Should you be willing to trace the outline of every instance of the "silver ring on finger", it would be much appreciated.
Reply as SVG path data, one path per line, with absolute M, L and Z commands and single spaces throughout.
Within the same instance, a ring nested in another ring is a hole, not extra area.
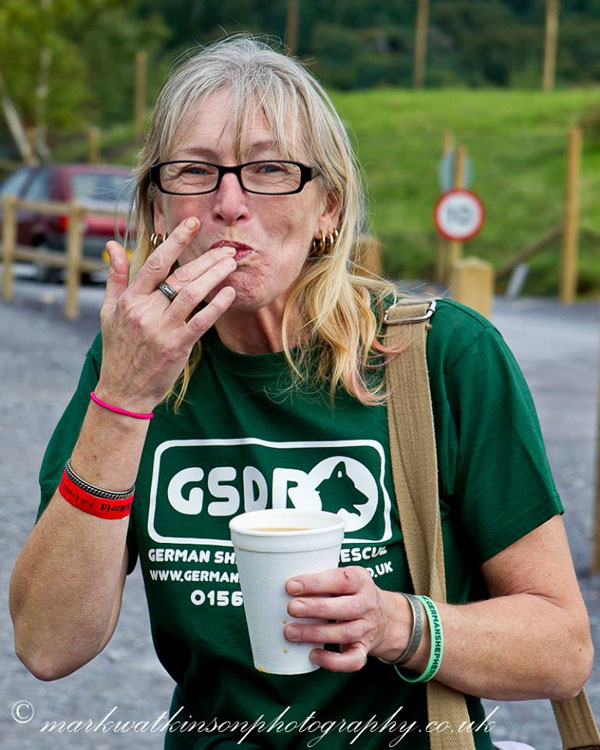
M 166 282 L 162 281 L 158 286 L 158 290 L 160 290 L 169 300 L 171 303 L 177 295 L 177 291 L 170 285 Z

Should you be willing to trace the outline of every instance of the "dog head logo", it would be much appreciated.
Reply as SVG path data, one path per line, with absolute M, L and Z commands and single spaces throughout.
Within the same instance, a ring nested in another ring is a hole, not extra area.
M 322 510 L 336 513 L 346 521 L 346 533 L 364 528 L 372 519 L 377 508 L 378 490 L 373 474 L 360 462 L 350 457 L 334 456 L 321 461 L 313 468 L 300 485 L 288 489 L 288 495 L 295 508 L 310 510 Z

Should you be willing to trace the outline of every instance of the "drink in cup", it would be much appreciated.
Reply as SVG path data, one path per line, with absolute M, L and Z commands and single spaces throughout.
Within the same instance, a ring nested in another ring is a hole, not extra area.
M 315 671 L 319 667 L 310 661 L 309 654 L 319 644 L 307 643 L 293 643 L 285 639 L 283 629 L 288 622 L 319 623 L 317 619 L 293 618 L 287 613 L 287 606 L 292 597 L 285 591 L 285 584 L 289 579 L 302 574 L 319 573 L 338 566 L 345 522 L 336 514 L 320 511 L 305 511 L 293 509 L 271 509 L 241 514 L 230 521 L 231 537 L 235 550 L 254 663 L 259 671 L 276 674 L 299 674 Z

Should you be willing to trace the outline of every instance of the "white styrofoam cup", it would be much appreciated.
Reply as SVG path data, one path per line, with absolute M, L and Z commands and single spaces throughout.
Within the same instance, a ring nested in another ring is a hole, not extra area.
M 229 525 L 239 573 L 245 611 L 255 667 L 260 671 L 276 674 L 303 674 L 319 668 L 309 660 L 309 653 L 320 645 L 311 643 L 293 643 L 284 638 L 283 629 L 287 622 L 323 622 L 315 619 L 293 618 L 287 613 L 287 606 L 292 597 L 285 590 L 285 582 L 297 575 L 322 572 L 338 566 L 345 522 L 336 514 L 318 511 L 303 511 L 290 508 L 255 511 L 242 514 L 232 519 Z

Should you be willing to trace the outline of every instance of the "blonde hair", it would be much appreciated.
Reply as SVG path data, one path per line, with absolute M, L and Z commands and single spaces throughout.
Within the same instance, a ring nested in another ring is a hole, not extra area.
M 380 404 L 386 398 L 383 379 L 369 377 L 371 368 L 392 352 L 384 347 L 380 339 L 384 307 L 397 297 L 393 283 L 369 275 L 360 265 L 360 243 L 365 231 L 365 202 L 359 169 L 347 132 L 327 93 L 315 78 L 298 62 L 249 35 L 238 35 L 215 43 L 190 56 L 168 79 L 157 100 L 136 171 L 136 188 L 131 225 L 136 227 L 136 244 L 132 272 L 136 273 L 152 251 L 150 237 L 154 231 L 152 205 L 156 188 L 149 181 L 150 168 L 154 163 L 168 159 L 178 127 L 191 108 L 213 93 L 225 89 L 232 92 L 232 116 L 236 127 L 236 150 L 240 151 L 247 116 L 257 105 L 263 111 L 285 158 L 296 158 L 299 152 L 320 168 L 323 194 L 339 209 L 338 238 L 333 249 L 321 256 L 310 255 L 285 308 L 283 318 L 283 347 L 296 385 L 315 383 L 328 387 L 331 399 L 340 387 L 366 405 Z M 168 395 L 176 397 L 175 410 L 182 403 L 193 371 L 201 358 L 200 342 L 195 346 L 180 378 Z M 295 349 L 293 353 L 289 330 L 293 322 Z

